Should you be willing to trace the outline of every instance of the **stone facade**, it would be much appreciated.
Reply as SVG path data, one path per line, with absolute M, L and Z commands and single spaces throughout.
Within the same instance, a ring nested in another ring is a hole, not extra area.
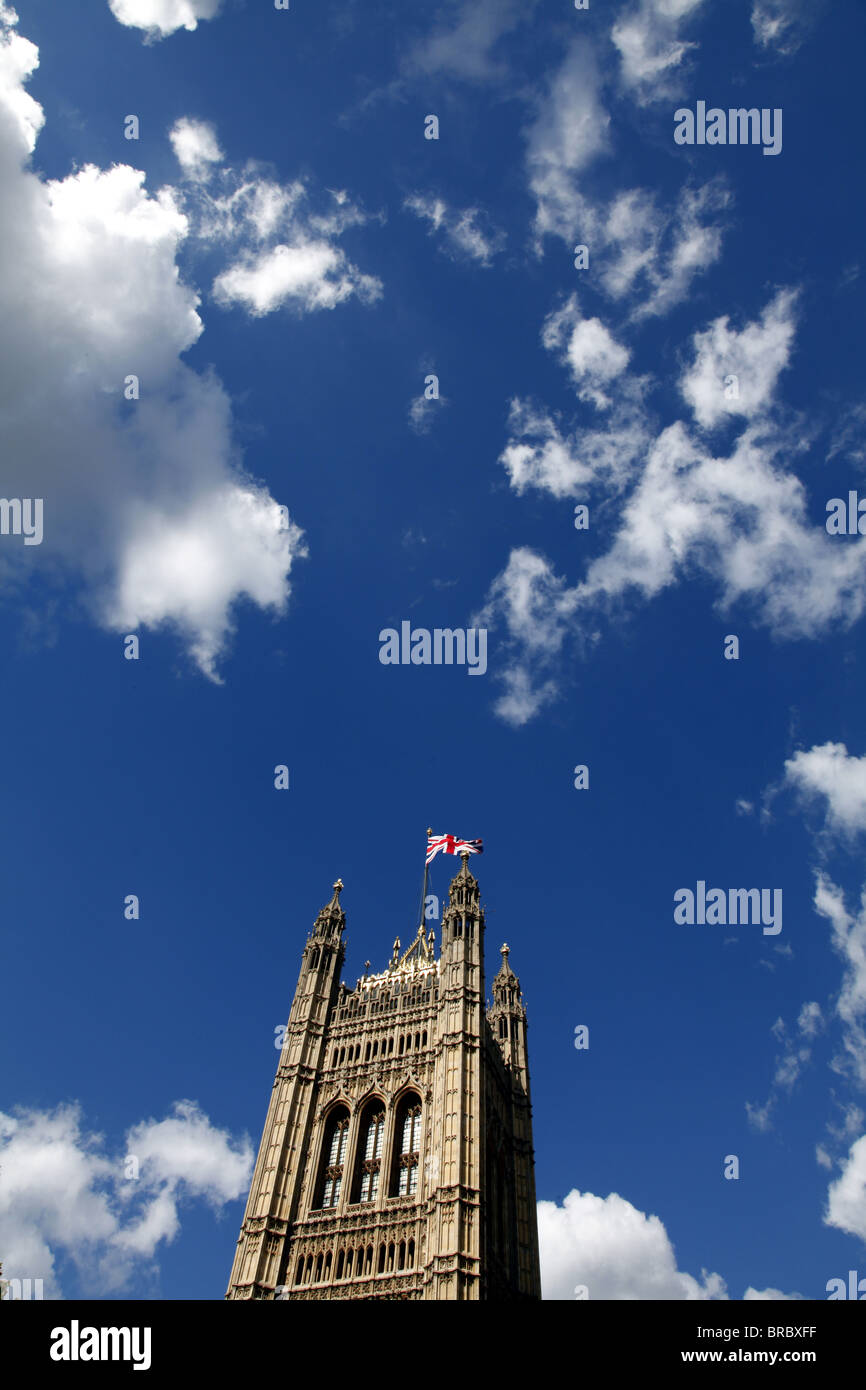
M 226 1298 L 233 1299 L 360 1299 L 417 1300 L 538 1299 L 540 1288 L 525 1008 L 506 945 L 492 988 L 493 1006 L 485 1007 L 483 910 L 466 855 L 450 887 L 439 957 L 423 923 L 405 952 L 397 939 L 387 969 L 361 978 L 353 991 L 339 981 L 345 953 L 339 879 L 307 940 Z

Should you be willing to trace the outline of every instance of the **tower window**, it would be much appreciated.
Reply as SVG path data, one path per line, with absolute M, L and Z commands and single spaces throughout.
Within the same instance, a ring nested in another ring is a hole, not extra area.
M 420 1154 L 421 1106 L 418 1096 L 410 1093 L 403 1100 L 398 1108 L 396 1132 L 397 1141 L 391 1190 L 392 1195 L 412 1195 L 417 1191 Z
M 322 1155 L 322 1165 L 319 1182 L 320 1199 L 316 1205 L 323 1208 L 335 1207 L 339 1199 L 343 1178 L 343 1171 L 348 1141 L 349 1119 L 348 1114 L 344 1108 L 333 1111 L 327 1122 Z
M 384 1105 L 376 1103 L 365 1112 L 362 1125 L 358 1159 L 358 1171 L 356 1177 L 356 1195 L 354 1200 L 362 1202 L 371 1202 L 375 1200 L 379 1191 L 382 1152 L 384 1139 L 385 1119 Z

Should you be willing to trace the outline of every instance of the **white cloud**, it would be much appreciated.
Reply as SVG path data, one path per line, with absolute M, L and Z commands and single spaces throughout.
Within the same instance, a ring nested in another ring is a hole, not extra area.
M 751 418 L 769 409 L 779 375 L 789 362 L 795 331 L 794 312 L 796 293 L 781 290 L 764 310 L 759 321 L 749 323 L 740 331 L 731 329 L 728 315 L 716 319 L 706 330 L 694 334 L 695 361 L 680 379 L 680 390 L 702 428 L 710 428 L 733 414 Z
M 472 621 L 479 627 L 503 623 L 506 629 L 505 650 L 519 653 L 518 657 L 499 670 L 498 674 L 507 691 L 494 707 L 497 714 L 511 725 L 520 726 L 535 716 L 557 693 L 557 682 L 552 678 L 545 679 L 544 674 L 560 651 L 568 628 L 571 599 L 563 580 L 556 576 L 548 562 L 525 546 L 511 551 L 506 569 L 491 584 L 484 610 Z
M 231 631 L 230 607 L 239 596 L 279 611 L 284 603 L 284 578 L 281 565 L 287 546 L 295 558 L 306 554 L 300 530 L 290 522 L 287 531 L 281 510 L 264 489 L 227 483 L 221 490 L 215 488 L 180 510 L 160 513 L 152 505 L 131 532 L 121 558 L 116 591 L 104 610 L 108 626 L 127 631 L 158 625 L 167 611 L 188 641 L 193 657 L 206 675 L 216 678 L 216 661 Z
M 580 187 L 580 175 L 598 156 L 609 148 L 609 117 L 601 104 L 599 75 L 591 51 L 577 38 L 572 43 L 564 61 L 553 77 L 528 134 L 527 155 L 530 189 L 536 201 L 535 233 L 539 243 L 545 234 L 553 234 L 570 242 L 587 240 L 589 233 L 587 222 L 590 210 Z
M 650 449 L 642 478 L 623 508 L 621 526 L 609 550 L 593 562 L 581 590 L 581 601 L 619 597 L 632 590 L 650 598 L 697 566 L 720 586 L 719 605 L 725 611 L 737 600 L 748 599 L 757 618 L 780 636 L 817 636 L 832 623 L 848 626 L 861 614 L 866 603 L 866 552 L 858 547 L 834 548 L 831 537 L 809 520 L 803 484 L 775 461 L 783 441 L 774 442 L 751 427 L 739 437 L 729 458 L 716 458 L 702 451 L 679 422 L 664 429 Z
M 39 64 L 38 47 L 15 31 L 18 20 L 16 12 L 0 1 L 0 120 L 4 129 L 0 152 L 4 167 L 10 158 L 14 161 L 14 151 L 19 148 L 23 154 L 30 154 L 35 147 L 37 137 L 44 123 L 44 114 L 40 105 L 26 92 L 24 84 Z
M 510 403 L 509 426 L 511 437 L 499 460 L 508 473 L 511 486 L 519 495 L 532 488 L 548 492 L 556 498 L 578 496 L 595 475 L 593 468 L 578 456 L 551 416 L 537 409 L 529 402 L 516 399 Z
M 557 498 L 572 497 L 585 503 L 595 489 L 603 487 L 605 496 L 619 492 L 635 481 L 653 438 L 653 434 L 642 400 L 644 384 L 639 378 L 619 378 L 610 408 L 598 426 L 577 428 L 571 435 L 565 435 L 556 420 L 542 408 L 518 397 L 510 402 L 508 422 L 510 438 L 499 460 L 508 473 L 511 486 L 520 495 L 529 487 L 545 491 Z
M 560 646 L 569 634 L 577 638 L 610 602 L 653 597 L 698 569 L 717 583 L 721 611 L 740 601 L 748 602 L 755 619 L 781 637 L 818 636 L 829 626 L 852 624 L 866 607 L 866 565 L 861 547 L 834 548 L 831 537 L 808 521 L 803 485 L 775 463 L 776 445 L 749 429 L 738 439 L 729 458 L 717 458 L 703 452 L 680 423 L 667 427 L 648 448 L 638 483 L 620 506 L 620 525 L 609 548 L 590 563 L 583 582 L 571 588 L 558 579 L 556 625 Z M 510 444 L 502 457 L 515 487 L 543 486 L 556 493 L 568 488 L 576 497 L 589 476 L 576 468 L 552 426 L 539 446 Z M 542 610 L 551 573 L 545 559 L 525 549 L 514 550 L 508 567 L 491 585 L 486 612 L 489 627 L 504 620 L 511 636 L 512 666 L 522 669 L 533 657 L 525 628 L 510 629 L 511 570 L 517 555 L 522 594 L 537 589 L 531 603 Z
M 866 758 L 849 755 L 845 743 L 828 743 L 805 750 L 798 750 L 791 759 L 786 760 L 784 781 L 786 785 L 796 790 L 806 802 L 820 801 L 823 806 L 828 829 L 847 835 L 866 830 Z
M 415 433 L 423 435 L 428 433 L 439 410 L 448 404 L 447 398 L 443 396 L 429 398 L 423 394 L 419 394 L 410 401 L 408 416 L 410 426 Z
M 697 188 L 683 187 L 674 202 L 660 210 L 655 195 L 639 189 L 625 191 L 615 197 L 605 211 L 599 211 L 592 244 L 599 249 L 596 258 L 603 290 L 615 300 L 634 297 L 633 318 L 664 314 L 687 297 L 694 278 L 720 259 L 724 223 L 718 219 L 730 205 L 731 197 L 722 179 L 715 179 Z
M 446 8 L 445 17 L 438 13 L 435 28 L 412 48 L 404 65 L 411 75 L 423 74 L 427 76 L 443 73 L 467 81 L 487 81 L 498 80 L 505 76 L 507 70 L 503 61 L 494 55 L 494 50 L 502 37 L 530 17 L 535 7 L 535 0 L 460 0 L 460 3 L 437 7 L 438 12 Z
M 802 1299 L 802 1295 L 798 1293 L 786 1293 L 771 1286 L 760 1291 L 750 1286 L 743 1293 L 743 1301 L 794 1301 Z
M 572 295 L 562 308 L 547 317 L 542 330 L 542 342 L 550 351 L 558 351 L 562 360 L 570 368 L 580 399 L 590 402 L 600 409 L 612 404 L 605 388 L 625 371 L 630 357 L 629 350 L 621 345 L 598 318 L 584 319 L 579 310 L 576 295 Z
M 597 159 L 611 153 L 610 119 L 602 104 L 599 74 L 591 50 L 576 40 L 539 104 L 536 117 L 527 134 L 527 167 L 530 192 L 536 203 L 534 227 L 537 251 L 546 235 L 558 236 L 571 248 L 581 243 L 589 248 L 594 283 L 616 302 L 632 298 L 632 318 L 664 314 L 686 297 L 695 278 L 720 259 L 725 214 L 732 200 L 724 180 L 716 178 L 697 188 L 687 186 L 661 207 L 655 193 L 636 188 L 621 191 L 606 202 L 587 195 L 586 172 Z
M 800 0 L 754 0 L 751 15 L 754 42 L 766 49 L 774 49 L 785 56 L 795 52 L 803 41 L 804 31 L 812 15 L 811 7 Z
M 802 1035 L 808 1038 L 814 1037 L 823 1029 L 824 1023 L 821 1007 L 817 1000 L 803 1003 L 797 1022 L 798 1029 Z
M 129 1130 L 124 1147 L 110 1153 L 102 1136 L 86 1131 L 78 1105 L 63 1105 L 50 1112 L 22 1108 L 13 1115 L 0 1114 L 0 1247 L 3 1251 L 4 1278 L 43 1278 L 47 1297 L 62 1297 L 61 1270 L 74 1264 L 83 1296 L 114 1295 L 155 1274 L 158 1245 L 173 1240 L 179 1230 L 181 1209 L 192 1200 L 204 1200 L 215 1212 L 247 1193 L 254 1155 L 248 1138 L 236 1139 L 215 1127 L 192 1101 L 176 1102 L 167 1119 L 142 1121 Z M 127 1158 L 138 1161 L 138 1178 L 130 1176 Z
M 570 589 L 559 579 L 558 638 L 579 637 L 615 604 L 649 598 L 698 571 L 716 584 L 718 610 L 726 614 L 735 603 L 746 604 L 753 618 L 780 638 L 815 637 L 856 622 L 866 607 L 866 549 L 859 540 L 841 547 L 810 517 L 806 489 L 790 468 L 790 454 L 804 446 L 793 430 L 771 421 L 772 391 L 792 345 L 791 296 L 785 291 L 766 308 L 760 320 L 735 333 L 723 319 L 696 336 L 697 361 L 683 373 L 682 388 L 701 421 L 711 425 L 724 408 L 711 397 L 710 384 L 727 365 L 750 366 L 737 404 L 739 412 L 753 417 L 725 456 L 716 456 L 679 420 L 658 432 L 643 404 L 651 381 L 628 374 L 615 338 L 596 319 L 586 329 L 573 299 L 547 322 L 543 337 L 571 369 L 585 398 L 606 409 L 608 381 L 615 381 L 607 431 L 579 429 L 570 438 L 544 408 L 518 399 L 511 404 L 511 437 L 500 459 L 516 492 L 532 487 L 583 501 L 595 483 L 624 494 L 610 546 L 590 562 L 583 581 Z M 521 633 L 507 639 L 509 685 L 522 691 L 521 707 L 530 718 L 532 702 L 525 694 L 535 683 L 525 663 L 532 654 Z M 491 627 L 499 619 L 509 625 L 509 562 L 490 590 L 487 613 Z M 524 582 L 546 586 L 549 566 L 542 556 L 533 555 L 534 570 L 519 566 Z M 553 670 L 544 673 L 548 694 L 556 684 Z
M 611 33 L 612 40 L 620 55 L 622 84 L 643 105 L 667 99 L 676 91 L 682 80 L 681 70 L 685 56 L 698 45 L 680 38 L 680 28 L 701 6 L 703 0 L 639 0 L 638 4 L 614 24 Z
M 241 302 L 254 314 L 288 301 L 301 309 L 329 307 L 352 294 L 371 298 L 380 287 L 349 263 L 333 239 L 364 217 L 340 189 L 328 193 L 324 212 L 313 208 L 304 183 L 281 186 L 252 166 L 239 175 L 210 157 L 211 181 L 190 178 L 182 188 L 148 192 L 142 172 L 121 164 L 104 171 L 89 164 L 62 179 L 44 180 L 28 164 L 44 116 L 21 85 L 37 64 L 36 48 L 18 36 L 7 8 L 0 15 L 0 168 L 5 188 L 0 213 L 0 402 L 5 430 L 4 491 L 8 496 L 44 498 L 44 540 L 40 546 L 5 547 L 2 561 L 7 595 L 37 572 L 114 632 L 167 625 L 179 631 L 202 670 L 214 679 L 240 603 L 246 599 L 278 615 L 287 607 L 291 566 L 306 553 L 300 531 L 261 483 L 244 473 L 235 441 L 231 403 L 215 374 L 193 371 L 181 358 L 203 333 L 198 293 L 179 273 L 177 258 L 181 245 L 229 246 L 232 261 L 218 283 L 224 301 Z M 214 131 L 183 122 L 174 128 L 175 145 L 190 174 L 218 150 Z M 274 260 L 275 241 L 288 249 Z
M 170 139 L 176 157 L 186 176 L 192 179 L 207 179 L 212 172 L 211 165 L 221 162 L 223 157 L 213 126 L 208 123 L 188 118 L 180 118 L 170 130 Z
M 292 245 L 279 244 L 265 251 L 246 255 L 217 276 L 213 285 L 213 293 L 217 302 L 225 306 L 240 304 L 254 317 L 261 317 L 288 303 L 294 303 L 301 311 L 310 312 L 317 309 L 331 309 L 354 294 L 366 302 L 373 302 L 382 292 L 378 279 L 360 273 L 347 259 L 342 251 L 325 240 L 311 241 L 301 240 Z
M 860 912 L 855 915 L 848 912 L 842 890 L 820 871 L 816 876 L 814 903 L 816 911 L 830 923 L 832 946 L 843 962 L 844 968 L 841 986 L 835 1001 L 835 1014 L 841 1020 L 844 1055 L 834 1058 L 832 1065 L 840 1074 L 851 1073 L 859 1085 L 866 1085 L 866 886 L 861 893 Z
M 190 216 L 193 234 L 204 242 L 215 243 L 236 241 L 252 246 L 263 244 L 298 228 L 308 234 L 313 218 L 302 216 L 308 194 L 304 182 L 299 179 L 287 185 L 280 184 L 262 174 L 253 164 L 239 173 L 229 167 L 218 169 L 217 176 L 218 187 L 200 188 L 195 180 L 181 194 Z M 338 218 L 324 219 L 326 232 L 335 234 L 348 224 L 343 221 L 344 196 L 334 194 Z M 356 220 L 364 220 L 360 213 Z
M 443 249 L 454 258 L 467 258 L 487 267 L 502 248 L 505 241 L 504 233 L 497 229 L 486 228 L 481 225 L 485 215 L 477 208 L 458 209 L 450 208 L 443 199 L 429 195 L 414 194 L 405 199 L 404 207 L 429 223 L 429 235 L 440 233 Z
M 181 28 L 194 32 L 199 21 L 214 18 L 220 10 L 221 0 L 109 0 L 109 6 L 113 15 L 123 25 L 142 29 L 150 40 L 159 39 L 174 33 Z
M 866 1242 L 866 1135 L 862 1135 L 852 1144 L 839 1177 L 829 1186 L 827 1208 L 824 1218 L 825 1224 L 835 1227 Z
M 747 1102 L 745 1107 L 750 1122 L 757 1131 L 766 1132 L 772 1127 L 771 1117 L 777 1105 L 780 1092 L 784 1091 L 791 1092 L 812 1055 L 812 1041 L 825 1027 L 821 1006 L 815 1001 L 809 1001 L 802 1005 L 797 1021 L 797 1030 L 799 1037 L 791 1037 L 782 1018 L 777 1019 L 771 1031 L 782 1045 L 782 1052 L 776 1057 L 774 1076 L 769 1096 L 764 1105 L 760 1106 Z
M 707 1300 L 727 1298 L 725 1282 L 719 1275 L 701 1271 L 700 1279 L 678 1269 L 674 1250 L 661 1219 L 644 1213 L 614 1192 L 604 1198 L 572 1189 L 561 1206 L 552 1201 L 540 1201 L 537 1205 L 543 1298 L 557 1300 L 574 1300 L 577 1286 L 584 1286 L 591 1301 L 610 1299 L 633 1300 Z
M 212 288 L 214 300 L 223 307 L 240 306 L 256 319 L 287 305 L 300 314 L 333 308 L 353 296 L 371 304 L 382 295 L 381 281 L 356 267 L 336 241 L 344 231 L 369 219 L 344 190 L 328 190 L 324 211 L 313 210 L 311 190 L 302 178 L 282 186 L 251 161 L 241 171 L 223 164 L 214 128 L 184 119 L 171 130 L 171 139 L 186 179 L 177 196 L 190 225 L 191 236 L 213 248 L 223 243 L 229 248 L 230 264 L 215 276 Z
M 2 488 L 6 495 L 44 498 L 44 542 L 5 557 L 21 582 L 38 567 L 47 576 L 73 573 L 81 582 L 83 601 L 102 622 L 126 632 L 136 622 L 181 626 L 203 668 L 213 674 L 219 634 L 228 635 L 234 601 L 245 594 L 280 611 L 285 605 L 292 562 L 304 549 L 293 524 L 274 534 L 275 503 L 236 466 L 229 402 L 218 380 L 187 368 L 179 355 L 203 334 L 196 293 L 180 280 L 175 256 L 190 226 L 170 188 L 149 196 L 143 173 L 119 164 L 105 172 L 89 164 L 65 178 L 45 182 L 25 166 L 42 119 L 18 86 L 37 63 L 35 49 L 16 37 L 5 10 L 7 43 L 0 47 L 0 158 L 7 190 L 0 212 L 0 378 L 0 404 L 7 426 Z M 223 545 L 244 510 L 258 519 L 228 566 L 213 566 L 214 546 Z M 180 533 L 195 564 L 176 587 L 165 581 L 164 560 Z M 141 399 L 124 407 L 125 377 L 139 377 Z M 146 551 L 155 566 L 138 563 Z
M 827 453 L 828 461 L 837 455 L 861 465 L 866 461 L 866 403 L 862 401 L 844 409 L 834 422 L 834 427 Z

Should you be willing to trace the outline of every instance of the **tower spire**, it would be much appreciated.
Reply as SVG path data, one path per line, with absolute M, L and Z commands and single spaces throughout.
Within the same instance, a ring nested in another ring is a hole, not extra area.
M 333 897 L 320 911 L 316 919 L 313 930 L 313 935 L 317 937 L 334 938 L 339 939 L 345 926 L 345 914 L 340 902 L 340 894 L 344 886 L 341 878 L 337 878 L 333 886 Z

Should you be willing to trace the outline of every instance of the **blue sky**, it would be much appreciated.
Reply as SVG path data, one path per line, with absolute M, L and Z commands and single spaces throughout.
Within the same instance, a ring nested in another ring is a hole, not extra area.
M 304 939 L 337 874 L 345 881 L 349 983 L 415 929 L 426 827 L 485 840 L 477 871 L 488 913 L 488 981 L 506 939 L 527 1000 L 545 1296 L 593 1298 L 826 1297 L 826 1281 L 866 1265 L 866 901 L 860 864 L 866 812 L 862 631 L 866 578 L 862 537 L 827 534 L 827 501 L 866 487 L 862 382 L 863 10 L 851 0 L 816 9 L 787 0 L 637 0 L 576 10 L 564 0 L 270 6 L 250 0 L 26 0 L 0 8 L 0 308 L 1 495 L 44 500 L 42 544 L 0 534 L 4 991 L 0 1104 L 0 1254 L 6 1275 L 43 1278 L 51 1296 L 219 1298 L 223 1295 Z M 407 620 L 417 629 L 484 627 L 488 668 L 381 664 L 379 632 Z M 675 923 L 674 893 L 706 886 L 782 889 L 783 929 Z M 676 145 L 674 113 L 698 106 L 782 110 L 782 147 Z M 430 874 L 440 897 L 458 861 L 438 858 Z

